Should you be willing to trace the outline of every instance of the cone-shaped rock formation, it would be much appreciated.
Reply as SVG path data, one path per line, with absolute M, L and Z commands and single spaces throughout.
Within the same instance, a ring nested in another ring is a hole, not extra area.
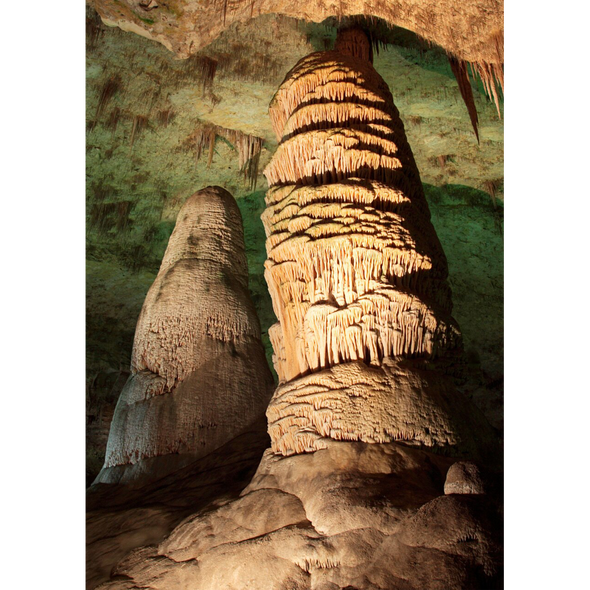
M 157 277 L 148 293 L 137 324 L 132 357 L 132 374 L 119 398 L 109 435 L 105 464 L 95 483 L 138 482 L 157 478 L 209 453 L 251 427 L 263 415 L 272 391 L 273 382 L 260 339 L 260 325 L 248 293 L 248 278 L 241 216 L 234 198 L 221 187 L 208 187 L 190 197 L 180 211 Z
M 305 57 L 291 70 L 270 104 L 270 114 L 280 145 L 265 171 L 270 187 L 263 219 L 267 235 L 266 276 L 278 321 L 269 332 L 275 353 L 274 363 L 281 382 L 267 412 L 273 450 L 286 454 L 318 450 L 326 438 L 372 442 L 407 440 L 437 448 L 470 447 L 468 421 L 459 420 L 453 407 L 462 403 L 453 386 L 433 365 L 452 359 L 462 345 L 459 330 L 452 317 L 445 256 L 432 225 L 419 174 L 389 88 L 370 63 L 369 41 L 361 31 L 349 30 L 336 41 L 340 51 L 325 51 Z

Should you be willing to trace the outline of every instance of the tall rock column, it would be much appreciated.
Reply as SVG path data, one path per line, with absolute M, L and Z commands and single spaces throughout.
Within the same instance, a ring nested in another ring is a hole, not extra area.
M 180 211 L 158 274 L 146 297 L 137 325 L 132 356 L 132 374 L 122 392 L 115 411 L 108 440 L 105 465 L 94 483 L 135 482 L 158 478 L 207 454 L 261 422 L 274 386 L 260 338 L 260 325 L 248 291 L 248 275 L 241 216 L 232 194 L 219 187 L 208 187 L 190 197 Z
M 273 450 L 286 455 L 324 448 L 324 439 L 382 442 L 401 440 L 458 452 L 473 445 L 453 382 L 436 368 L 453 357 L 461 346 L 460 332 L 450 313 L 452 308 L 445 256 L 433 227 L 417 168 L 398 113 L 387 85 L 372 66 L 370 44 L 364 32 L 351 30 L 340 33 L 335 51 L 317 52 L 302 59 L 289 73 L 270 104 L 270 115 L 280 145 L 264 173 L 269 183 L 263 220 L 267 235 L 266 276 L 278 321 L 269 332 L 275 353 L 274 362 L 280 381 L 267 412 Z

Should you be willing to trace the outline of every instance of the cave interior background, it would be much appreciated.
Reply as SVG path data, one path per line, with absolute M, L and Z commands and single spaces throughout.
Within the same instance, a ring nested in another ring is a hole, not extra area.
M 267 183 L 261 173 L 278 145 L 268 118 L 268 103 L 290 68 L 305 54 L 333 47 L 339 22 L 333 18 L 317 25 L 274 14 L 232 25 L 211 44 L 187 60 L 180 60 L 159 43 L 104 25 L 91 7 L 86 8 L 86 335 L 86 472 L 88 485 L 102 467 L 109 424 L 121 389 L 127 379 L 135 326 L 145 296 L 156 275 L 180 206 L 194 191 L 209 185 L 222 185 L 235 196 L 243 217 L 249 272 L 249 288 L 260 319 L 265 349 L 270 366 L 272 353 L 267 331 L 275 319 L 263 274 L 265 234 L 260 220 Z M 477 403 L 497 430 L 503 430 L 503 123 L 479 80 L 470 79 L 479 119 L 479 144 L 445 52 L 410 32 L 373 19 L 364 23 L 371 28 L 375 42 L 374 66 L 389 85 L 402 118 L 420 173 L 436 230 L 447 256 L 456 318 L 462 330 L 466 345 L 459 386 Z M 262 144 L 258 157 L 241 164 L 240 145 L 254 140 Z

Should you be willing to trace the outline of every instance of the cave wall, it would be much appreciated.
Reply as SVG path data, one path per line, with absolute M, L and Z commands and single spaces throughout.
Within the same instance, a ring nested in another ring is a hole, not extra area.
M 102 24 L 91 9 L 87 11 L 87 441 L 88 477 L 93 477 L 101 466 L 112 411 L 128 374 L 134 329 L 143 300 L 155 277 L 181 204 L 197 189 L 212 184 L 225 186 L 236 198 L 243 217 L 251 296 L 261 321 L 263 342 L 270 362 L 271 353 L 267 331 L 275 319 L 263 274 L 265 236 L 261 221 L 266 184 L 261 172 L 277 145 L 266 109 L 274 92 L 296 60 L 314 50 L 329 48 L 335 39 L 334 26 L 301 23 L 290 17 L 265 15 L 245 24 L 234 23 L 216 41 L 188 60 L 180 60 L 159 43 Z M 463 331 L 466 353 L 462 386 L 474 397 L 496 427 L 501 427 L 503 254 L 503 125 L 480 84 L 472 83 L 480 121 L 480 144 L 476 141 L 467 112 L 445 54 L 433 46 L 427 46 L 409 32 L 398 29 L 393 44 L 375 54 L 374 65 L 391 88 L 419 168 L 434 225 L 447 255 L 455 315 Z M 241 168 L 236 136 L 262 139 L 257 171 L 248 179 Z

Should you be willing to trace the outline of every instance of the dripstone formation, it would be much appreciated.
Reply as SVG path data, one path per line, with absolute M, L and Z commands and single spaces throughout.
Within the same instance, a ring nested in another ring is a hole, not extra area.
M 452 317 L 445 256 L 432 225 L 419 174 L 389 88 L 370 63 L 370 44 L 363 32 L 352 29 L 340 34 L 334 51 L 315 53 L 301 60 L 288 75 L 270 105 L 270 114 L 280 145 L 265 171 L 270 187 L 266 198 L 267 208 L 262 217 L 267 235 L 266 277 L 278 322 L 269 331 L 275 353 L 274 364 L 281 381 L 267 412 L 273 450 L 286 455 L 323 448 L 326 438 L 371 442 L 414 441 L 429 447 L 458 448 L 472 445 L 461 412 L 452 381 L 436 368 L 455 356 L 461 345 L 460 331 Z
M 234 198 L 221 187 L 208 187 L 190 197 L 180 211 L 157 277 L 148 293 L 137 324 L 132 357 L 131 375 L 120 397 L 111 426 L 104 467 L 94 483 L 137 483 L 162 476 L 206 455 L 252 427 L 263 415 L 272 391 L 273 382 L 260 339 L 260 325 L 248 293 L 248 278 L 241 216 Z
M 255 475 L 237 498 L 220 498 L 185 518 L 163 541 L 136 548 L 114 567 L 111 580 L 99 586 L 100 590 L 180 590 L 188 587 L 203 590 L 463 590 L 502 588 L 500 510 L 495 498 L 487 493 L 498 483 L 480 471 L 476 462 L 450 460 L 443 452 L 478 454 L 475 438 L 488 436 L 485 426 L 442 370 L 460 350 L 460 335 L 452 317 L 444 256 L 431 225 L 416 168 L 389 91 L 371 65 L 367 38 L 357 31 L 342 38 L 337 51 L 312 54 L 295 66 L 273 100 L 270 111 L 282 141 L 266 172 L 270 184 L 264 221 L 268 237 L 267 277 L 279 323 L 271 331 L 280 382 L 267 411 L 272 448 L 266 450 Z

